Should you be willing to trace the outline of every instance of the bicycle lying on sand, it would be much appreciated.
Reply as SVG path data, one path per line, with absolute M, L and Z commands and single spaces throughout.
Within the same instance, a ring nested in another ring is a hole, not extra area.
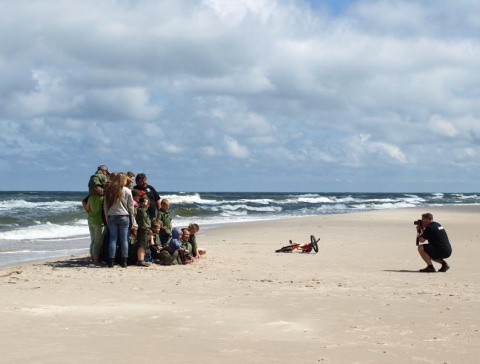
M 303 244 L 303 245 L 299 243 L 293 243 L 292 240 L 289 240 L 290 245 L 285 246 L 275 251 L 275 252 L 279 253 L 280 252 L 292 252 L 296 250 L 302 253 L 310 253 L 313 249 L 317 254 L 318 250 L 318 241 L 320 241 L 320 238 L 316 239 L 314 235 L 310 235 L 310 243 Z

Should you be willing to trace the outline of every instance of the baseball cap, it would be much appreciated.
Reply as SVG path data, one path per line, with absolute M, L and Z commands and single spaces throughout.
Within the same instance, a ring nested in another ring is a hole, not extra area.
M 97 170 L 106 171 L 108 175 L 109 174 L 111 173 L 108 171 L 108 167 L 105 165 L 99 165 L 97 169 Z

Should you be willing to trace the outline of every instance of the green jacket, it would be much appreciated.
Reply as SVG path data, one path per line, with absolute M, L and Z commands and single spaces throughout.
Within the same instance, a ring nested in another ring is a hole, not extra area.
M 90 208 L 90 212 L 88 215 L 88 224 L 92 226 L 95 225 L 104 225 L 102 217 L 103 212 L 104 214 L 103 207 L 104 196 L 90 195 L 88 200 Z
M 196 238 L 194 234 L 191 234 L 190 236 L 189 243 L 191 244 L 192 248 L 192 249 L 191 253 L 193 254 L 197 248 Z
M 170 236 L 172 233 L 171 228 L 172 230 L 172 219 L 169 211 L 164 211 L 160 209 L 157 213 L 157 218 L 162 221 L 163 225 L 166 228 L 161 230 L 160 234 L 162 235 L 166 235 Z
M 106 175 L 103 174 L 102 171 L 97 171 L 96 173 L 91 176 L 89 181 L 88 186 L 90 188 L 94 187 L 99 186 L 103 187 L 106 183 L 107 179 Z
M 138 227 L 139 231 L 140 229 L 144 230 L 152 228 L 151 227 L 151 221 L 148 212 L 147 208 L 144 206 L 142 206 L 137 209 L 137 213 L 135 217 Z
M 180 240 L 182 249 L 187 249 L 189 252 L 189 254 L 193 255 L 192 245 L 189 241 L 185 241 L 182 239 Z
M 153 235 L 154 244 L 158 247 L 161 247 L 161 243 L 159 234 L 155 233 L 151 234 Z

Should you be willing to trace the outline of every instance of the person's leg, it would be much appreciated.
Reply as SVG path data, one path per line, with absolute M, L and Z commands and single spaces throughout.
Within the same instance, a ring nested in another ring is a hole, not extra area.
M 102 248 L 104 236 L 104 225 L 94 225 L 93 228 L 93 244 L 91 252 L 92 252 L 93 262 L 96 266 L 100 264 L 100 253 Z
M 148 234 L 145 230 L 141 230 L 141 232 L 137 237 L 137 246 L 138 244 L 137 253 L 137 266 L 145 267 L 149 266 L 149 264 L 145 262 L 145 254 L 146 256 L 145 250 L 147 246 L 148 248 Z
M 425 252 L 423 244 L 418 246 L 418 251 L 423 260 L 428 264 L 426 265 L 432 265 L 432 261 L 429 255 Z
M 127 216 L 122 216 L 120 217 L 119 228 L 119 244 L 121 249 L 122 261 L 122 267 L 126 267 L 127 266 L 128 254 L 128 241 L 129 221 L 129 217 Z
M 118 238 L 119 240 L 119 233 L 118 216 L 109 216 L 108 219 L 109 232 L 110 236 L 109 251 L 109 267 L 113 267 L 113 262 L 115 258 L 117 243 Z
M 90 224 L 88 225 L 90 234 L 91 242 L 89 248 L 89 252 L 92 259 L 92 261 L 94 261 L 94 257 L 93 250 L 95 239 L 95 230 L 94 225 L 90 225 Z
M 424 245 L 419 245 L 418 247 L 418 251 L 423 260 L 427 263 L 427 267 L 423 269 L 420 269 L 420 272 L 435 272 L 435 269 L 432 264 L 432 260 L 430 256 L 425 250 Z
M 443 259 L 432 259 L 436 262 L 441 264 L 442 265 L 440 269 L 437 271 L 441 272 L 445 272 L 450 269 L 450 267 L 447 262 Z
M 141 246 L 139 247 L 138 248 L 137 253 L 137 257 L 138 261 L 142 262 L 143 260 L 144 262 L 145 256 L 145 249 Z

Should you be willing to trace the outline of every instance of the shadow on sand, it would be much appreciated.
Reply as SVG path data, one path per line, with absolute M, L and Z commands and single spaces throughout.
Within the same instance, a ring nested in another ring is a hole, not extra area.
M 90 257 L 72 257 L 68 258 L 65 258 L 61 260 L 55 261 L 46 262 L 45 265 L 55 268 L 64 268 L 87 267 L 91 265 L 91 261 Z
M 421 272 L 418 270 L 382 270 L 385 272 L 403 273 L 420 273 L 425 274 L 425 272 Z

